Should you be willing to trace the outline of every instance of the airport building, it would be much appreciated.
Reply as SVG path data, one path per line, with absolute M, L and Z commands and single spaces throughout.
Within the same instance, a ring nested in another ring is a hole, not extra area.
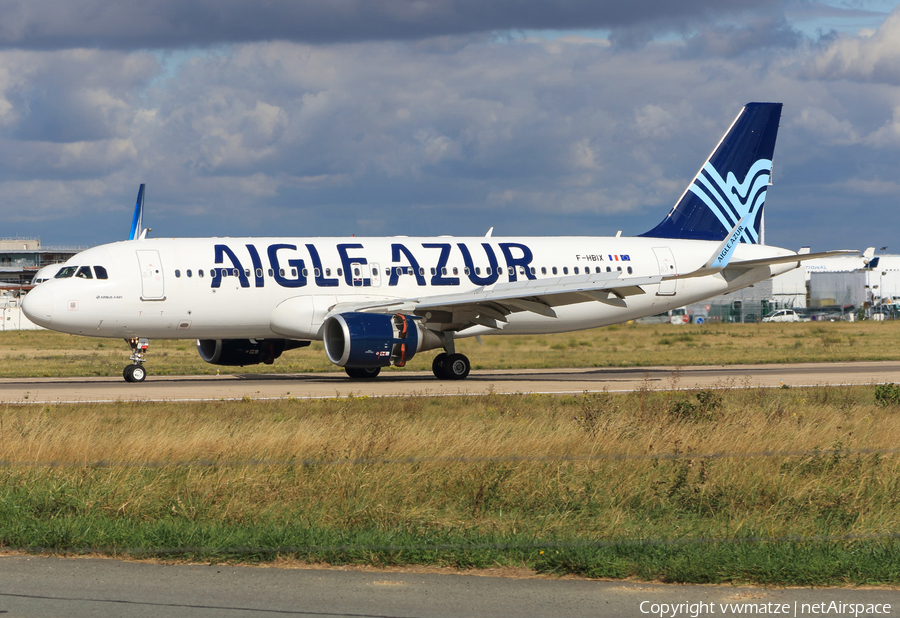
M 42 247 L 39 239 L 14 239 L 0 239 L 0 293 L 0 330 L 22 330 L 39 329 L 21 311 L 21 295 L 23 291 L 29 289 L 33 279 L 38 271 L 45 266 L 64 262 L 83 249 L 85 247 Z
M 861 316 L 873 319 L 888 319 L 900 317 L 900 255 L 874 255 L 874 250 L 870 249 L 864 254 L 842 256 L 824 259 L 813 259 L 802 263 L 801 267 L 764 282 L 687 307 L 686 314 L 690 321 L 707 320 L 733 322 L 756 322 L 772 310 L 792 308 L 810 319 L 855 319 Z
M 35 274 L 44 266 L 64 262 L 87 247 L 41 247 L 40 239 L 0 239 L 0 287 L 7 283 L 9 287 L 16 287 L 30 284 Z

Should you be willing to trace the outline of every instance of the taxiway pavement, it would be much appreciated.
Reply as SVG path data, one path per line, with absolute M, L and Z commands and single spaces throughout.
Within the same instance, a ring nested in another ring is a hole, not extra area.
M 900 381 L 900 361 L 672 367 L 553 369 L 525 370 L 474 370 L 464 381 L 438 381 L 430 372 L 386 371 L 373 380 L 351 380 L 342 373 L 300 374 L 226 374 L 215 376 L 149 376 L 144 383 L 126 383 L 121 377 L 0 379 L 0 401 L 11 403 L 111 402 L 118 401 L 200 401 L 250 399 L 314 398 L 357 396 L 463 395 L 491 393 L 542 393 L 625 392 L 643 388 L 656 390 L 673 389 L 775 387 L 786 386 L 877 384 Z

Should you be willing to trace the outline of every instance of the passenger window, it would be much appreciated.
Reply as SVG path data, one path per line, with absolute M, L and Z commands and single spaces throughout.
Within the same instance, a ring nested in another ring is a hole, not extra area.
M 190 269 L 189 268 L 186 272 L 187 277 L 190 278 L 192 277 L 192 270 Z
M 579 267 L 574 267 L 574 274 L 579 274 Z
M 453 273 L 454 275 L 458 275 L 458 269 L 457 267 L 453 267 Z
M 447 268 L 445 267 L 443 268 L 442 269 L 442 275 L 447 275 Z
M 425 272 L 423 267 L 420 267 L 419 270 L 419 275 L 424 275 L 425 273 Z
M 390 276 L 391 273 L 391 269 L 390 268 L 386 268 L 385 270 L 385 274 L 386 276 Z
M 245 276 L 248 277 L 250 276 L 250 271 L 249 269 L 245 269 Z
M 337 271 L 337 276 L 339 277 L 343 276 L 343 273 L 342 268 L 338 268 Z M 318 272 L 317 271 L 316 276 L 318 276 Z M 316 270 L 318 270 L 317 268 Z
M 257 278 L 262 278 L 263 276 L 263 272 L 261 268 L 257 268 L 255 272 Z
M 99 266 L 94 266 L 95 275 L 97 279 L 105 280 L 108 279 L 107 271 L 105 267 Z
M 89 279 L 93 278 L 90 267 L 86 266 L 79 268 L 75 276 L 78 278 Z
M 308 270 L 309 269 L 305 268 L 302 271 L 303 278 L 304 277 L 308 277 Z
M 467 277 L 470 273 L 470 271 L 469 267 L 465 267 L 464 269 L 464 273 Z
M 291 271 L 291 275 L 292 277 L 296 277 L 297 275 L 297 270 L 296 268 L 292 268 Z
M 535 275 L 536 271 L 535 267 L 531 267 L 530 270 L 531 274 L 534 275 Z
M 601 269 L 598 265 L 595 269 L 595 273 L 599 274 L 601 271 Z
M 431 266 L 430 272 L 432 276 L 436 275 L 436 268 L 432 267 Z
M 606 268 L 606 272 L 611 272 L 611 267 L 607 266 Z
M 198 277 L 202 278 L 204 277 L 204 273 L 203 269 L 199 269 L 198 272 Z
M 176 278 L 180 278 L 181 274 L 180 270 L 176 269 L 174 272 Z
M 617 266 L 617 271 L 620 272 L 622 271 L 622 269 L 620 265 L 618 268 Z
M 56 274 L 54 278 L 68 278 L 73 277 L 78 268 L 77 266 L 72 266 L 68 267 L 64 267 Z
M 508 266 L 508 274 L 511 276 L 515 274 L 515 270 L 514 267 L 510 266 L 509 268 Z
M 627 270 L 628 274 L 632 274 L 633 270 L 632 272 L 632 267 L 628 266 L 630 267 L 627 267 Z
M 284 277 L 285 275 L 285 271 L 282 267 L 280 270 L 279 268 L 279 273 L 281 277 Z
M 331 274 L 331 270 L 330 268 L 326 268 L 325 270 L 325 274 L 326 276 L 330 276 Z
M 481 270 L 480 267 L 476 267 L 475 269 L 475 273 L 476 275 L 480 275 L 481 274 Z M 490 269 L 488 266 L 488 268 L 488 272 Z M 489 272 L 487 273 L 490 274 Z
M 271 278 L 272 277 L 274 276 L 274 270 L 270 268 L 269 270 L 268 268 L 268 274 Z
M 486 267 L 485 271 L 487 276 L 492 274 L 492 270 L 491 267 Z M 476 267 L 476 274 L 478 274 L 478 270 Z M 499 267 L 498 269 L 498 275 L 500 272 Z
M 542 275 L 546 275 L 547 274 L 547 270 L 546 267 L 542 267 L 541 269 L 541 273 Z
M 567 275 L 568 273 L 568 267 L 563 267 L 563 274 Z
M 319 278 L 320 276 L 320 269 L 316 268 L 314 270 L 314 274 L 316 278 Z
M 552 267 L 552 274 L 554 275 L 558 274 L 558 270 L 556 266 Z

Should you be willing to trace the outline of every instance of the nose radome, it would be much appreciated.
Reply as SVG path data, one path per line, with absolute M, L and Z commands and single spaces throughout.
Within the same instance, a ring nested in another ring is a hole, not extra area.
M 53 292 L 44 285 L 39 285 L 25 295 L 22 304 L 22 309 L 29 320 L 41 326 L 46 326 L 50 324 L 52 320 L 54 297 Z

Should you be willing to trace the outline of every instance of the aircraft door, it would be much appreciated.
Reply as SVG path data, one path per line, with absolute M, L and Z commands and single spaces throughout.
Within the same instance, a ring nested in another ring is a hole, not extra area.
M 142 281 L 142 300 L 164 300 L 164 282 L 161 262 L 158 251 L 154 250 L 138 250 L 136 252 L 141 271 Z
M 375 287 L 380 287 L 381 283 L 380 269 L 378 263 L 372 263 L 368 265 L 371 269 L 371 285 Z
M 364 270 L 365 266 L 357 262 L 352 262 L 350 266 L 352 282 L 353 287 L 362 287 L 364 284 L 365 272 Z
M 654 247 L 653 251 L 657 259 L 660 275 L 673 275 L 677 273 L 674 255 L 669 247 Z M 662 296 L 675 296 L 677 280 L 669 280 L 660 282 L 657 295 Z

